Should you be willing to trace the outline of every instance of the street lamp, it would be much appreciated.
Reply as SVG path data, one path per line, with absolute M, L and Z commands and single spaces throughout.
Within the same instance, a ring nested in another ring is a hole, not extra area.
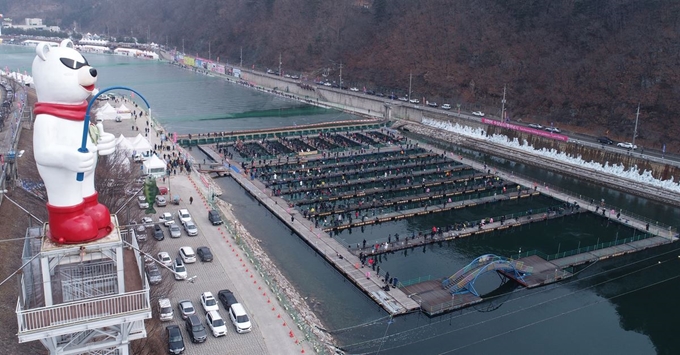
M 634 130 L 632 141 L 633 149 L 635 149 L 635 139 L 637 135 L 637 131 L 639 115 L 640 111 L 640 104 L 638 104 L 638 108 L 637 109 L 635 125 Z

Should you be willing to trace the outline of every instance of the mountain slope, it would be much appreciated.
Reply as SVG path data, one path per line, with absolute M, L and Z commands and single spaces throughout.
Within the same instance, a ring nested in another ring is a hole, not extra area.
M 18 0 L 0 0 L 0 7 L 8 18 L 43 17 L 52 23 L 72 28 L 75 21 L 80 31 L 107 33 L 113 36 L 133 35 L 181 49 L 183 44 L 186 52 L 233 63 L 238 61 L 242 47 L 244 66 L 278 67 L 280 54 L 285 71 L 303 72 L 314 78 L 325 72 L 337 80 L 342 62 L 344 80 L 354 85 L 402 93 L 408 92 L 409 72 L 413 74 L 412 89 L 414 95 L 439 102 L 460 103 L 499 115 L 503 86 L 507 85 L 507 108 L 511 118 L 549 123 L 597 135 L 605 133 L 618 140 L 631 140 L 637 104 L 642 104 L 638 142 L 648 147 L 659 149 L 666 142 L 669 150 L 678 151 L 680 126 L 674 123 L 680 105 L 675 98 L 680 92 L 678 61 L 680 57 L 680 2 L 668 0 L 572 0 L 550 1 L 528 0 L 481 0 L 461 2 L 448 0 L 349 0 L 333 1 L 311 0 L 230 0 L 221 1 L 135 0 L 37 0 L 28 5 Z

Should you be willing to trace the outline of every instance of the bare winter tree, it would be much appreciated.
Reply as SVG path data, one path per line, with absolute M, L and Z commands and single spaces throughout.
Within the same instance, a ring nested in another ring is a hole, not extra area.
M 150 299 L 152 307 L 152 318 L 145 321 L 145 325 L 147 333 L 147 337 L 131 343 L 131 349 L 133 354 L 148 355 L 157 355 L 166 354 L 165 350 L 167 346 L 164 333 L 166 324 L 160 321 L 158 311 L 158 300 L 171 294 L 175 284 L 172 274 L 159 265 L 163 275 L 163 281 L 159 284 L 150 286 Z M 155 239 L 147 237 L 147 241 L 140 244 L 140 250 L 152 256 L 156 256 L 160 250 Z
M 135 169 L 125 151 L 120 150 L 116 150 L 112 155 L 99 157 L 98 163 L 95 173 L 95 187 L 99 194 L 99 201 L 108 207 L 112 214 L 119 210 L 118 217 L 120 225 L 129 225 L 133 221 L 137 221 L 142 215 L 142 211 L 138 209 L 134 197 L 142 187 L 139 170 Z

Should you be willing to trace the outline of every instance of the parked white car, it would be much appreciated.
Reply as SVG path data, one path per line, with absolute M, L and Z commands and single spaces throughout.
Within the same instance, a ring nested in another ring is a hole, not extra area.
M 198 230 L 196 224 L 192 221 L 191 220 L 183 222 L 184 229 L 188 236 L 197 236 L 198 234 Z
M 149 228 L 153 227 L 155 224 L 152 218 L 148 217 L 142 217 L 141 222 L 141 223 L 144 227 Z
M 158 255 L 158 260 L 159 262 L 167 267 L 171 267 L 173 263 L 172 259 L 169 254 L 170 253 L 164 252 L 159 252 Z
M 359 90 L 359 89 L 355 87 L 351 87 L 350 90 L 350 91 L 354 92 L 358 92 Z
M 243 306 L 239 303 L 235 303 L 230 306 L 229 311 L 230 318 L 235 328 L 238 333 L 250 332 L 252 328 L 251 323 L 247 314 Z
M 186 209 L 180 209 L 177 214 L 180 221 L 183 222 L 191 221 L 192 219 L 190 214 L 188 210 Z
M 185 263 L 195 263 L 196 261 L 196 255 L 192 247 L 188 246 L 184 246 L 179 249 L 179 252 L 180 256 Z
M 171 213 L 169 212 L 163 212 L 159 218 L 159 223 L 163 223 L 165 226 L 169 226 L 172 224 L 174 224 L 174 219 Z
M 172 308 L 171 301 L 167 298 L 160 298 L 159 301 L 159 317 L 161 321 L 170 321 L 173 319 L 174 313 Z
M 140 196 L 142 195 L 138 196 L 137 197 L 137 201 L 140 209 L 145 209 L 149 208 L 149 205 L 147 201 L 146 200 L 145 196 Z
M 214 337 L 224 336 L 227 332 L 227 328 L 225 322 L 217 311 L 210 311 L 205 314 L 207 324 L 211 331 Z
M 485 116 L 485 114 L 483 112 L 479 111 L 473 111 L 472 114 L 473 115 L 481 117 Z
M 201 304 L 206 312 L 214 311 L 218 311 L 219 307 L 217 301 L 214 297 L 211 292 L 203 292 L 200 298 Z
M 441 107 L 441 109 L 448 110 L 452 109 L 451 108 L 451 105 L 449 104 L 443 104 Z
M 174 276 L 176 280 L 182 280 L 186 279 L 188 275 L 186 267 L 184 263 L 181 258 L 176 258 L 174 263 L 172 267 L 174 272 Z

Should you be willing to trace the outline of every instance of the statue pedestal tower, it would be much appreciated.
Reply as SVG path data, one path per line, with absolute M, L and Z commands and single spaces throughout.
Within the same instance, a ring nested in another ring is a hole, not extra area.
M 116 217 L 112 215 L 113 231 L 103 238 L 91 242 L 79 244 L 57 244 L 46 236 L 50 226 L 28 228 L 22 257 L 24 264 L 28 263 L 21 277 L 22 294 L 16 308 L 18 324 L 18 338 L 20 343 L 38 340 L 53 354 L 109 354 L 128 355 L 130 341 L 146 337 L 144 320 L 152 317 L 148 284 L 136 241 L 125 231 L 120 231 Z

